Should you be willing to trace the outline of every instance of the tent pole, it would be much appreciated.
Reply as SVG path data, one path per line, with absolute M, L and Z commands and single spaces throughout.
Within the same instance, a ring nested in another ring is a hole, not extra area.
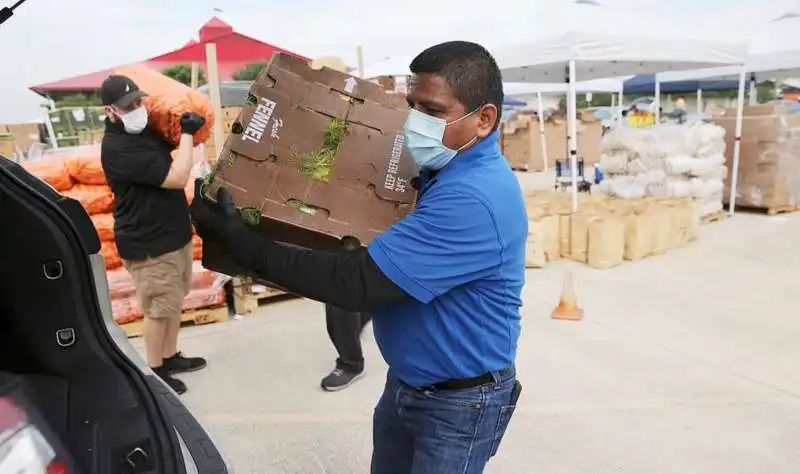
M 359 45 L 356 52 L 357 56 L 357 62 L 358 74 L 360 78 L 364 78 L 365 70 L 364 59 L 363 46 Z
M 223 115 L 221 103 L 221 95 L 218 68 L 216 43 L 206 43 L 207 78 L 209 87 L 209 93 L 214 113 L 215 118 L 213 126 L 213 134 L 215 149 L 215 156 L 220 157 L 224 144 L 224 136 L 222 120 Z
M 732 217 L 735 213 L 735 205 L 737 193 L 740 156 L 744 101 L 745 97 L 746 73 L 745 65 L 742 65 L 742 69 L 740 73 L 739 82 L 739 86 L 737 102 L 737 111 L 735 127 L 735 132 L 733 154 L 733 161 L 731 173 L 731 182 L 729 196 L 729 213 Z
M 540 136 L 541 148 L 543 159 L 543 171 L 546 172 L 548 171 L 548 161 L 547 148 L 544 124 L 544 113 L 542 96 L 542 92 L 537 92 L 537 98 L 538 112 L 539 124 Z
M 617 107 L 618 105 L 617 116 L 617 122 L 621 122 L 622 120 L 622 116 L 624 97 L 624 92 L 623 87 L 621 84 L 620 89 L 620 90 L 618 94 L 618 102 Z
M 191 62 L 191 80 L 190 87 L 193 89 L 197 89 L 199 85 L 199 66 L 197 62 Z
M 568 103 L 571 107 L 568 106 L 568 124 L 569 146 L 569 155 L 571 176 L 572 208 L 573 213 L 578 211 L 577 167 L 577 119 L 576 86 L 576 60 L 570 59 L 568 66 Z
M 703 108 L 703 100 L 702 89 L 698 88 L 697 92 L 697 96 L 696 103 L 698 117 L 703 115 L 704 106 Z
M 660 83 L 658 76 L 656 74 L 654 83 L 655 91 L 654 89 L 655 119 L 655 125 L 659 125 L 661 116 L 660 115 L 661 102 L 660 99 L 661 92 Z

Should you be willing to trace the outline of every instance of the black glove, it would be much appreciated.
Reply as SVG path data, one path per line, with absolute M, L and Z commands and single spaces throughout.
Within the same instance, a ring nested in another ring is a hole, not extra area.
M 205 118 L 202 116 L 194 112 L 184 112 L 181 117 L 181 131 L 186 134 L 193 135 L 205 124 Z
M 197 178 L 195 182 L 194 198 L 190 207 L 191 218 L 200 237 L 205 241 L 216 241 L 222 243 L 229 237 L 241 229 L 249 230 L 237 211 L 233 200 L 229 192 L 223 187 L 218 188 L 216 205 L 205 200 L 203 196 L 204 180 Z

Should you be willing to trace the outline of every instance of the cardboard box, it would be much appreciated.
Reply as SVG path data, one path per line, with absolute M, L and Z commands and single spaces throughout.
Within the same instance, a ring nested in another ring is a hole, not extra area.
M 9 159 L 13 157 L 15 152 L 15 148 L 13 138 L 13 136 L 9 134 L 0 134 L 0 155 Z
M 411 183 L 418 174 L 417 166 L 405 150 L 403 127 L 408 111 L 403 96 L 387 95 L 380 86 L 328 68 L 314 70 L 305 62 L 285 54 L 276 53 L 252 86 L 248 100 L 227 138 L 207 191 L 207 197 L 213 200 L 220 185 L 229 189 L 239 209 L 260 217 L 256 230 L 274 240 L 312 248 L 335 249 L 341 247 L 340 239 L 354 238 L 365 245 L 412 210 L 417 194 Z M 338 147 L 326 155 L 320 152 L 327 141 L 328 148 L 338 142 Z M 331 158 L 332 168 L 319 164 Z

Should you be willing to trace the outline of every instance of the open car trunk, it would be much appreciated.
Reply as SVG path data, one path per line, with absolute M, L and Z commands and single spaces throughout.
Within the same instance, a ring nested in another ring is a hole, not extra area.
M 64 197 L 11 161 L 0 157 L 0 328 L 0 375 L 15 379 L 72 455 L 79 472 L 103 474 L 126 473 L 227 473 L 228 469 L 221 455 L 205 432 L 173 392 L 145 367 L 119 328 L 113 323 L 103 259 L 99 256 L 100 242 L 88 216 L 78 202 Z

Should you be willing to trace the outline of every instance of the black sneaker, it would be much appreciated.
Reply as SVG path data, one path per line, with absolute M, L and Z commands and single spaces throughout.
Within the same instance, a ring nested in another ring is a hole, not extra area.
M 322 379 L 321 386 L 325 391 L 337 391 L 345 388 L 359 379 L 363 376 L 363 371 L 358 373 L 350 373 L 336 367 L 329 375 Z
M 187 389 L 186 385 L 180 380 L 171 376 L 169 372 L 168 372 L 163 365 L 162 367 L 154 368 L 151 370 L 157 375 L 169 386 L 179 395 L 185 393 Z
M 206 360 L 198 357 L 184 357 L 181 352 L 178 352 L 170 358 L 165 358 L 163 361 L 163 366 L 170 374 L 191 372 L 203 369 L 207 366 Z

